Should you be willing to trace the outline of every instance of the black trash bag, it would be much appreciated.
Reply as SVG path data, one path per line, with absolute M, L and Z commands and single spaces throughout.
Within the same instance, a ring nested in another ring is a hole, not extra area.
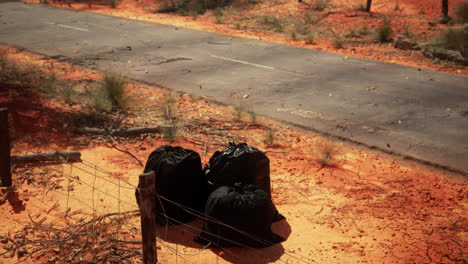
M 254 185 L 266 192 L 271 197 L 270 172 L 269 158 L 261 151 L 254 147 L 250 147 L 245 143 L 236 144 L 231 142 L 227 148 L 221 151 L 215 152 L 204 169 L 204 173 L 212 190 L 222 186 L 232 186 L 237 182 Z
M 205 209 L 206 217 L 201 234 L 194 240 L 204 245 L 210 245 L 214 247 L 245 247 L 264 248 L 285 241 L 285 239 L 271 231 L 271 226 L 276 210 L 268 194 L 262 190 L 252 185 L 242 185 L 238 183 L 233 187 L 223 186 L 212 192 L 208 198 Z
M 249 146 L 245 143 L 237 144 L 230 142 L 228 147 L 221 151 L 216 151 L 204 168 L 204 173 L 208 182 L 208 189 L 212 191 L 222 186 L 234 186 L 234 183 L 251 184 L 261 189 L 271 197 L 270 168 L 270 162 L 268 157 L 262 152 L 256 148 Z M 274 223 L 281 220 L 286 218 L 275 209 Z
M 145 173 L 155 171 L 156 176 L 155 183 L 156 192 L 160 195 L 155 198 L 155 207 L 157 214 L 155 223 L 175 225 L 191 221 L 196 218 L 196 213 L 188 210 L 184 206 L 199 212 L 203 211 L 208 194 L 205 177 L 204 177 L 201 164 L 201 159 L 198 153 L 181 147 L 174 147 L 169 145 L 165 145 L 160 147 L 151 153 L 144 168 Z

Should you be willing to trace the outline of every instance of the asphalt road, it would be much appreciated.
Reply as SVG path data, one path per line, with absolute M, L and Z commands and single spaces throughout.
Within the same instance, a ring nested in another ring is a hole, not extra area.
M 241 106 L 267 116 L 385 150 L 405 155 L 468 173 L 468 78 L 461 76 L 317 51 L 193 30 L 71 10 L 0 0 L 0 42 L 25 48 L 34 52 L 61 59 L 69 59 L 76 63 L 101 70 L 119 72 L 131 78 L 196 95 L 202 95 L 222 103 Z

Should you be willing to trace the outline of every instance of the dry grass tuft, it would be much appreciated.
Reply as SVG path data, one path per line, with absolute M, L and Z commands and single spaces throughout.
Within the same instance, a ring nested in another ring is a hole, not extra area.
M 336 157 L 341 151 L 340 147 L 337 143 L 326 140 L 325 140 L 318 143 L 317 146 L 315 153 L 317 157 L 317 161 L 323 166 L 321 167 L 326 167 L 333 166 L 333 162 Z

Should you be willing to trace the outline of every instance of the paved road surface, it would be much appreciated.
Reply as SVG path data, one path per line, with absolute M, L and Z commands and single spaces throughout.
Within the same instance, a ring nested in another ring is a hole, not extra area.
M 37 53 L 71 59 L 75 63 L 103 70 L 118 71 L 130 77 L 175 90 L 204 96 L 226 104 L 242 105 L 264 115 L 362 143 L 456 169 L 468 173 L 468 77 L 384 63 L 375 61 L 253 40 L 248 40 L 211 33 L 108 16 L 1 0 L 0 5 L 0 42 L 20 46 Z

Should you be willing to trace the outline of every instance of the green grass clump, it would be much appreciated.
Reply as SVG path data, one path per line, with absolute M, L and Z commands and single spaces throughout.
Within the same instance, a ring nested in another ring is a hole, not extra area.
M 273 129 L 267 129 L 263 138 L 263 143 L 267 146 L 274 146 L 276 139 L 276 137 Z
M 98 88 L 95 97 L 95 105 L 96 110 L 100 111 L 127 111 L 129 106 L 129 98 L 125 89 L 127 82 L 121 75 L 109 74 L 105 74 L 105 75 Z
M 344 47 L 345 41 L 345 37 L 341 34 L 335 34 L 333 41 L 334 47 L 338 49 L 340 49 Z
M 170 126 L 172 127 L 165 128 L 162 132 L 162 134 L 163 138 L 171 142 L 175 141 L 177 137 L 177 127 L 175 126 Z
M 375 37 L 377 41 L 381 43 L 390 42 L 392 39 L 393 34 L 393 30 L 391 27 L 391 23 L 389 19 L 388 18 L 384 18 L 381 23 L 379 27 L 377 28 L 376 35 Z

